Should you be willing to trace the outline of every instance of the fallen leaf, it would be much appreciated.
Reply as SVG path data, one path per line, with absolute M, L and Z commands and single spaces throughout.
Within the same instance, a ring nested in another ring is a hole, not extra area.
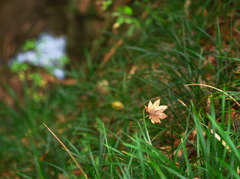
M 150 100 L 147 107 L 145 105 L 145 109 L 149 114 L 149 118 L 153 124 L 156 123 L 161 123 L 161 119 L 163 119 L 167 117 L 168 116 L 164 113 L 162 112 L 168 108 L 168 106 L 164 105 L 160 105 L 160 99 L 156 100 L 152 105 L 152 103 Z
M 115 109 L 120 110 L 124 109 L 124 105 L 119 101 L 115 101 L 111 103 L 112 107 Z

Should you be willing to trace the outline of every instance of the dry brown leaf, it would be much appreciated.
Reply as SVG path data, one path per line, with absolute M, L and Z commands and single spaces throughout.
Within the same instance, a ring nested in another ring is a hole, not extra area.
M 160 105 L 160 99 L 157 100 L 152 104 L 151 100 L 150 102 L 149 100 L 148 107 L 145 106 L 145 110 L 149 113 L 149 118 L 153 124 L 156 123 L 161 123 L 161 119 L 163 119 L 167 117 L 168 116 L 164 113 L 162 112 L 168 108 L 168 106 L 164 105 Z

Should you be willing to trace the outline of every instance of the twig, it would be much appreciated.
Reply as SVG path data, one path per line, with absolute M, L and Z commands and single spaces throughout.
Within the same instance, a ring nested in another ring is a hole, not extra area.
M 193 85 L 198 86 L 208 87 L 216 90 L 222 92 L 226 95 L 229 96 L 240 108 L 240 103 L 239 103 L 231 96 L 226 92 L 225 92 L 222 90 L 212 86 L 204 84 L 198 84 L 194 83 L 192 84 L 188 84 L 184 86 L 195 86 Z
M 52 131 L 49 127 L 48 129 L 48 127 L 44 122 L 43 124 L 49 131 L 57 140 L 63 147 L 68 153 L 71 157 L 75 163 L 78 167 L 85 177 L 86 178 L 88 178 L 86 174 L 78 163 L 75 159 L 72 154 L 68 149 L 61 141 Z

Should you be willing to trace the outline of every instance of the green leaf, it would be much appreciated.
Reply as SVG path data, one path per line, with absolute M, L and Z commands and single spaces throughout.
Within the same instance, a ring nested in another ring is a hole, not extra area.
M 28 39 L 30 40 L 26 40 L 22 48 L 25 52 L 26 51 L 35 49 L 36 45 L 36 40 L 34 39 Z

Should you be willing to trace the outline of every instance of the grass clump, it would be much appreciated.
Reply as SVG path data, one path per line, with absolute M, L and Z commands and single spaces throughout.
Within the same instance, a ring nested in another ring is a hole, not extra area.
M 26 178 L 165 178 L 239 178 L 240 155 L 239 148 L 239 86 L 239 75 L 235 73 L 239 54 L 234 32 L 235 23 L 232 19 L 230 24 L 227 14 L 237 17 L 237 13 L 234 9 L 222 7 L 234 7 L 234 3 L 227 1 L 216 4 L 208 1 L 200 5 L 194 1 L 189 7 L 185 1 L 171 2 L 162 2 L 162 7 L 156 2 L 133 3 L 132 9 L 144 9 L 144 14 L 139 13 L 139 17 L 145 15 L 139 22 L 141 29 L 131 37 L 119 30 L 118 35 L 112 34 L 110 43 L 117 41 L 122 37 L 123 42 L 109 58 L 102 56 L 105 61 L 102 66 L 88 55 L 84 67 L 72 67 L 68 74 L 69 78 L 73 79 L 73 83 L 56 83 L 43 89 L 44 100 L 36 101 L 25 91 L 21 100 L 10 87 L 9 91 L 15 99 L 15 106 L 11 107 L 1 103 L 1 119 L 5 121 L 1 127 L 1 135 L 0 139 L 4 145 L 1 149 L 1 176 L 8 178 L 18 176 Z M 166 113 L 168 117 L 161 120 L 161 124 L 152 124 L 149 118 L 151 114 L 145 114 L 144 106 L 150 101 L 155 101 L 161 98 L 161 105 L 167 105 Z M 65 146 L 63 150 L 57 140 L 45 127 L 43 123 L 50 129 Z M 227 36 L 222 30 L 227 23 L 229 31 Z M 208 8 L 218 6 L 218 10 L 211 12 Z M 25 89 L 29 89 L 31 85 L 26 80 Z M 72 161 L 68 153 L 69 151 L 76 162 Z M 43 90 L 32 88 L 39 93 Z

